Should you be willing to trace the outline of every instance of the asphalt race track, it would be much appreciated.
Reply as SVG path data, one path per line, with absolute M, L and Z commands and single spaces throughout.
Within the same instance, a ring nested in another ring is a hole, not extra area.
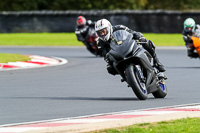
M 200 97 L 199 99 L 200 89 L 199 85 L 200 79 L 200 59 L 191 59 L 187 57 L 186 49 L 183 48 L 179 49 L 157 49 L 157 53 L 161 61 L 166 67 L 168 94 L 165 99 L 156 99 L 150 94 L 148 99 L 144 101 L 138 100 L 130 88 L 128 88 L 126 83 L 120 83 L 120 76 L 113 76 L 108 74 L 106 70 L 106 64 L 102 58 L 97 58 L 91 54 L 83 47 L 74 48 L 66 47 L 37 47 L 39 48 L 31 47 L 0 47 L 0 53 L 15 53 L 46 56 L 49 57 L 54 56 L 64 58 L 68 60 L 67 64 L 59 66 L 40 68 L 20 70 L 4 71 L 0 71 L 0 125 L 36 121 L 53 119 L 71 117 L 80 116 L 103 113 L 140 109 L 159 107 L 176 105 L 194 103 L 200 103 Z

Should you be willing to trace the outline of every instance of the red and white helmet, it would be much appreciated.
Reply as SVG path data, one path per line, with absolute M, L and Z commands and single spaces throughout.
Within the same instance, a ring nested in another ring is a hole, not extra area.
M 77 23 L 78 27 L 85 27 L 86 23 L 86 21 L 85 17 L 81 16 L 80 15 L 77 19 Z
M 112 34 L 113 30 L 111 23 L 106 19 L 100 19 L 102 20 L 98 20 L 95 25 L 95 30 L 97 33 L 100 39 L 102 39 L 104 41 L 108 41 L 110 38 Z

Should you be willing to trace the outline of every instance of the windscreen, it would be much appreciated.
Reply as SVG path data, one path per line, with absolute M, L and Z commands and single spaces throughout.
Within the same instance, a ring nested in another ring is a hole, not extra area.
M 115 31 L 112 35 L 112 39 L 114 42 L 115 43 L 118 45 L 122 44 L 124 40 L 126 40 L 129 36 L 130 38 L 131 33 L 128 32 L 124 30 L 117 30 L 119 31 Z

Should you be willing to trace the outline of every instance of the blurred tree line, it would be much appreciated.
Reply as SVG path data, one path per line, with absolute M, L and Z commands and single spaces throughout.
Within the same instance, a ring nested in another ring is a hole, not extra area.
M 200 0 L 1 0 L 0 3 L 0 11 L 21 11 L 42 10 L 93 10 L 91 9 L 98 10 L 106 9 L 109 10 L 114 10 L 118 9 L 123 10 L 129 9 L 127 10 L 155 10 L 159 9 L 170 10 L 196 10 L 200 9 Z

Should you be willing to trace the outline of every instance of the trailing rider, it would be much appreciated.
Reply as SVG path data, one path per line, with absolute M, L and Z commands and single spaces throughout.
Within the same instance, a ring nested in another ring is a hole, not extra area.
M 185 40 L 185 45 L 187 48 L 187 52 L 188 56 L 192 58 L 196 58 L 200 56 L 199 55 L 196 51 L 195 53 L 195 48 L 193 44 L 193 42 L 191 38 L 191 36 L 193 36 L 200 37 L 199 35 L 200 29 L 200 25 L 196 24 L 194 20 L 195 19 L 189 18 L 187 18 L 184 22 L 184 28 L 182 33 L 183 37 L 184 42 Z

